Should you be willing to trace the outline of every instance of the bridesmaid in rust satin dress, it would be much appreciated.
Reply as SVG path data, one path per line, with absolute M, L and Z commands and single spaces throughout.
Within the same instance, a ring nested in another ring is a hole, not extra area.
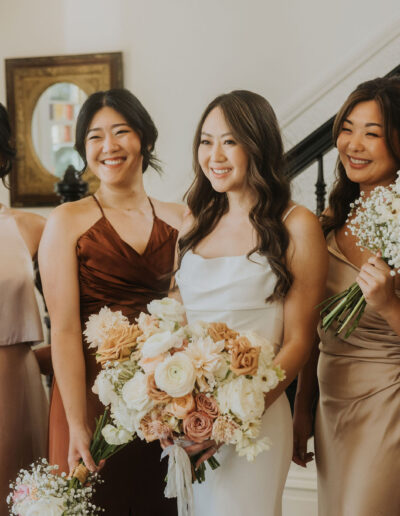
M 142 175 L 148 164 L 155 165 L 152 153 L 157 132 L 148 114 L 134 96 L 124 89 L 97 93 L 88 98 L 78 118 L 76 146 L 85 161 L 101 181 L 97 195 L 58 207 L 50 216 L 41 245 L 40 262 L 45 293 L 52 324 L 53 359 L 56 379 L 51 400 L 49 438 L 49 455 L 51 463 L 59 464 L 62 471 L 70 471 L 81 457 L 90 470 L 96 469 L 88 448 L 96 417 L 105 410 L 91 389 L 99 369 L 94 356 L 82 339 L 82 330 L 89 316 L 106 305 L 113 310 L 121 310 L 132 322 L 151 300 L 165 296 L 169 287 L 169 274 L 173 268 L 176 241 L 183 210 L 182 206 L 149 199 L 144 191 Z M 160 463 L 161 449 L 158 442 L 149 444 L 137 439 L 105 463 L 101 475 L 105 482 L 97 488 L 95 502 L 106 510 L 106 514 L 118 516 L 176 515 L 176 500 L 164 498 L 166 463 Z M 67 237 L 62 233 L 68 228 Z

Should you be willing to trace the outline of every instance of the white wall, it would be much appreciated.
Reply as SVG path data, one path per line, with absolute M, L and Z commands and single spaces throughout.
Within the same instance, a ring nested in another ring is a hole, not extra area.
M 165 176 L 160 179 L 153 173 L 146 174 L 149 193 L 164 199 L 179 200 L 191 181 L 191 141 L 196 123 L 206 104 L 219 93 L 237 88 L 251 89 L 265 95 L 275 108 L 280 119 L 286 120 L 337 70 L 360 54 L 373 38 L 380 37 L 400 19 L 400 3 L 396 0 L 373 2 L 338 0 L 332 2 L 317 0 L 284 0 L 280 2 L 261 0 L 167 0 L 116 0 L 112 2 L 104 0 L 0 0 L 0 60 L 9 57 L 22 57 L 121 50 L 124 54 L 125 85 L 141 99 L 152 115 L 160 131 L 158 153 L 165 165 Z M 4 102 L 6 97 L 3 65 L 0 69 L 0 101 Z M 0 202 L 8 203 L 8 193 L 1 187 Z

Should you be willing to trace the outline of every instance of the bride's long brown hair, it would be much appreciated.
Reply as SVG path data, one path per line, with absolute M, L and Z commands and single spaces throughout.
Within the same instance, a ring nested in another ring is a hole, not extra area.
M 229 205 L 226 193 L 219 193 L 214 190 L 200 167 L 198 156 L 202 128 L 207 115 L 218 106 L 222 111 L 233 136 L 248 154 L 247 182 L 256 200 L 249 214 L 250 221 L 256 231 L 258 239 L 257 246 L 248 253 L 247 258 L 256 251 L 265 256 L 277 278 L 277 282 L 273 294 L 266 301 L 283 297 L 289 289 L 293 279 L 286 262 L 286 253 L 289 243 L 289 236 L 282 218 L 290 200 L 290 187 L 285 174 L 285 165 L 282 140 L 276 116 L 269 102 L 261 96 L 249 91 L 238 90 L 218 96 L 207 106 L 198 124 L 193 143 L 193 166 L 195 174 L 194 181 L 184 196 L 194 218 L 194 224 L 190 231 L 180 238 L 178 245 L 179 252 L 178 267 L 186 251 L 195 248 L 204 237 L 213 231 L 221 217 L 228 211 Z

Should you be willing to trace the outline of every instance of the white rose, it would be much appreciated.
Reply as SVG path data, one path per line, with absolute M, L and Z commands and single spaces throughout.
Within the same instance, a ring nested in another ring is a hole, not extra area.
M 61 498 L 49 495 L 43 497 L 38 500 L 32 501 L 32 499 L 29 500 L 29 503 L 24 503 L 19 505 L 17 509 L 20 516 L 62 516 L 66 510 L 65 501 Z
M 173 347 L 180 347 L 182 344 L 182 340 L 178 335 L 172 334 L 169 330 L 161 333 L 157 333 L 149 337 L 144 343 L 141 351 L 143 357 L 147 358 L 151 358 L 159 355 L 166 352 Z
M 230 369 L 229 368 L 229 364 L 226 359 L 222 356 L 218 362 L 214 371 L 215 378 L 219 381 L 221 381 L 225 379 Z
M 172 397 L 181 397 L 193 391 L 196 375 L 195 369 L 189 357 L 183 352 L 179 352 L 165 359 L 162 363 L 158 365 L 155 371 L 155 382 L 159 389 L 164 391 Z
M 132 440 L 132 434 L 123 428 L 117 428 L 111 424 L 107 424 L 102 430 L 102 434 L 107 442 L 112 445 L 121 445 L 127 443 Z
M 265 408 L 264 395 L 258 382 L 253 382 L 242 375 L 218 389 L 217 396 L 221 411 L 225 413 L 231 412 L 244 422 L 254 420 L 261 417 Z
M 177 325 L 177 321 L 173 320 L 165 319 L 163 320 L 159 320 L 159 325 L 160 331 L 164 331 L 175 332 Z
M 160 300 L 154 300 L 147 305 L 147 308 L 150 314 L 154 315 L 163 320 L 166 320 L 179 322 L 183 322 L 184 320 L 185 309 L 179 302 L 174 299 L 166 297 Z
M 136 431 L 137 425 L 138 414 L 146 413 L 146 411 L 139 412 L 129 409 L 123 400 L 119 398 L 118 403 L 112 405 L 111 412 L 114 420 L 117 426 L 125 428 L 128 431 L 132 433 Z
M 148 410 L 152 407 L 153 403 L 149 397 L 147 393 L 147 379 L 146 375 L 141 372 L 136 372 L 135 376 L 127 382 L 122 389 L 121 393 L 122 397 L 126 404 L 128 408 L 138 411 Z
M 97 377 L 93 386 L 92 391 L 97 394 L 102 404 L 106 406 L 110 404 L 118 401 L 118 397 L 110 380 L 105 376 L 104 371 L 101 371 Z
M 196 322 L 189 324 L 185 326 L 185 333 L 186 333 L 188 337 L 203 338 L 207 337 L 208 335 L 208 323 L 207 323 L 203 321 L 196 321 Z

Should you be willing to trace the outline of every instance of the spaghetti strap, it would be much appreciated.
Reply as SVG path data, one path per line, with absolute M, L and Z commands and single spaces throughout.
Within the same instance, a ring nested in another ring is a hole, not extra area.
M 149 196 L 148 199 L 152 209 L 153 217 L 156 218 L 156 215 L 154 206 Z
M 105 215 L 102 207 L 100 203 L 95 195 L 96 194 L 92 194 L 92 196 L 99 208 L 103 217 L 105 217 Z
M 283 217 L 282 221 L 284 222 L 290 214 L 298 205 L 296 204 L 294 205 L 290 208 L 289 208 Z

